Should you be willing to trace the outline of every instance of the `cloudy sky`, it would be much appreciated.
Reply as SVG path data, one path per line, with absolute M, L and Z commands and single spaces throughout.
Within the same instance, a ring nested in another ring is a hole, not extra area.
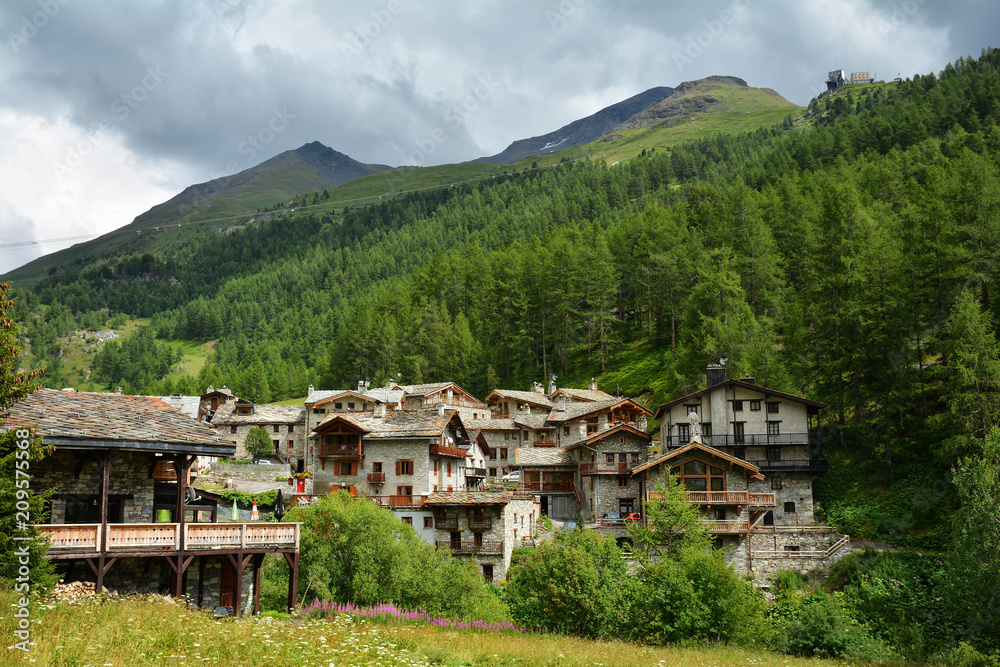
M 190 185 L 245 169 L 280 152 L 317 140 L 361 161 L 397 165 L 425 165 L 462 161 L 502 151 L 512 140 L 542 134 L 647 89 L 718 74 L 742 77 L 752 86 L 769 87 L 802 105 L 821 90 L 828 70 L 869 71 L 882 79 L 940 70 L 959 56 L 978 56 L 1000 26 L 1000 3 L 915 0 L 837 2 L 833 1 L 733 0 L 714 2 L 566 0 L 374 0 L 212 0 L 194 1 L 2 0 L 0 16 L 0 274 L 79 239 L 113 230 Z

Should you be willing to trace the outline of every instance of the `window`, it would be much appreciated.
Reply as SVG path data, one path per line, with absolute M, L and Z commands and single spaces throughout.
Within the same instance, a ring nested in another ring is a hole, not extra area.
M 497 468 L 495 467 L 492 467 L 488 468 L 488 476 L 491 477 L 496 477 L 497 475 Z
M 484 579 L 488 584 L 493 582 L 493 564 L 485 564 L 481 566 Z
M 770 488 L 773 490 L 782 490 L 782 479 L 779 477 L 772 477 L 770 481 Z
M 696 404 L 691 405 L 684 405 L 685 411 L 685 416 L 693 412 L 698 415 L 700 405 Z
M 734 447 L 733 450 L 733 456 L 742 460 L 746 460 L 746 447 Z
M 743 411 L 743 400 L 734 400 L 733 403 L 733 411 L 735 412 L 739 412 Z
M 424 529 L 428 529 L 433 528 L 433 517 L 424 517 L 423 521 L 423 525 Z
M 787 513 L 796 513 L 795 503 L 793 502 L 784 502 L 784 511 Z
M 779 410 L 779 402 L 767 402 L 767 414 L 778 414 Z
M 629 475 L 618 475 L 617 478 L 618 484 L 618 488 L 628 488 L 629 484 Z
M 435 484 L 433 486 L 433 492 L 436 493 L 438 492 L 438 486 L 439 485 Z
M 618 500 L 619 512 L 625 515 L 630 514 L 634 512 L 634 498 L 619 498 Z
M 505 432 L 504 434 L 505 440 L 509 440 L 510 438 L 510 434 L 509 432 Z
M 767 432 L 769 436 L 775 436 L 779 435 L 780 427 L 780 422 L 771 421 L 767 423 Z
M 297 459 L 296 462 L 296 472 L 300 473 L 304 472 L 305 459 Z
M 615 455 L 612 453 L 606 453 L 605 455 L 605 459 L 607 463 L 614 463 L 615 461 Z
M 353 476 L 357 474 L 357 461 L 334 461 L 334 476 Z
M 684 444 L 690 441 L 690 424 L 678 424 L 678 444 Z
M 498 450 L 499 449 L 495 448 L 490 451 L 489 459 L 492 460 L 496 460 L 497 458 L 497 454 Z
M 343 404 L 342 402 L 338 402 L 334 404 L 334 409 L 337 410 L 342 410 L 343 406 Z
M 499 454 L 499 458 L 502 460 L 507 460 L 508 458 L 508 448 L 498 448 Z
M 483 536 L 482 532 L 475 532 L 473 538 L 475 547 L 482 547 L 483 543 Z
M 412 526 L 413 525 L 413 521 L 412 517 L 408 516 L 404 516 L 406 517 L 402 517 L 402 521 L 404 524 Z
M 275 433 L 279 433 L 279 425 L 275 424 L 274 426 L 273 424 L 273 432 Z
M 448 477 L 452 477 L 452 464 L 451 462 L 447 462 L 447 466 L 446 473 Z
M 639 452 L 635 452 L 630 454 L 631 463 L 635 464 L 639 463 L 640 457 Z
M 274 451 L 276 456 L 279 454 L 280 450 L 280 444 L 279 440 L 272 440 L 274 448 Z
M 396 460 L 396 475 L 414 475 L 414 464 L 413 460 Z
M 725 474 L 723 470 L 707 464 L 698 460 L 692 460 L 672 469 L 672 473 L 679 475 L 688 491 L 725 491 Z
M 712 424 L 709 422 L 702 422 L 701 425 L 702 435 L 704 436 L 711 437 L 712 433 Z
M 771 461 L 781 461 L 781 447 L 766 447 L 766 460 Z
M 749 400 L 749 406 L 751 411 L 760 411 L 761 407 L 761 400 Z
M 745 422 L 733 422 L 733 439 L 734 443 L 741 444 L 745 442 L 745 435 L 744 430 Z
M 784 551 L 787 552 L 799 552 L 800 550 L 800 546 L 798 545 L 785 545 L 784 547 Z
M 726 509 L 722 508 L 713 508 L 710 515 L 713 520 L 720 521 L 725 521 L 727 516 Z
M 287 427 L 287 432 L 290 433 L 294 432 L 294 425 L 290 424 Z
M 597 432 L 598 428 L 598 418 L 594 417 L 587 420 L 586 431 L 587 435 L 591 435 Z
M 348 402 L 348 410 L 354 410 L 355 408 L 355 403 L 353 402 Z
M 397 486 L 397 495 L 402 496 L 413 496 L 413 486 Z
M 564 424 L 563 429 L 563 435 L 568 436 L 570 435 L 570 426 Z
M 237 426 L 235 425 L 231 425 L 231 434 L 236 434 L 237 432 Z
M 372 465 L 372 472 L 376 473 L 380 473 L 383 472 L 382 467 L 382 462 L 373 462 Z
M 313 408 L 313 414 L 325 414 L 327 409 L 323 408 Z

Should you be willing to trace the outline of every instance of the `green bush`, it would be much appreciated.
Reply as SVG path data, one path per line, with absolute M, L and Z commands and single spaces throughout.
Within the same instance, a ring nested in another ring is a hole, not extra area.
M 248 432 L 245 441 L 245 446 L 248 453 L 256 459 L 269 457 L 274 455 L 275 449 L 270 435 L 267 430 L 261 427 L 255 427 Z
M 805 599 L 794 616 L 789 619 L 777 641 L 777 650 L 795 655 L 849 659 L 875 660 L 889 657 L 892 653 L 884 643 L 868 634 L 863 628 L 853 621 L 840 604 L 837 597 L 819 594 Z

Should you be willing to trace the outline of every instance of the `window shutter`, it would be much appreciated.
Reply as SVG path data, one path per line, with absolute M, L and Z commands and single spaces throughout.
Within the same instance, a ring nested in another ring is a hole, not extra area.
M 401 462 L 397 459 L 395 466 L 395 473 L 397 476 L 400 475 L 401 467 Z

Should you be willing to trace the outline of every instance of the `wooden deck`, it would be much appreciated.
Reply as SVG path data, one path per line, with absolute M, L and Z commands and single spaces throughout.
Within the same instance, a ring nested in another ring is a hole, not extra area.
M 106 544 L 108 552 L 159 555 L 165 552 L 183 551 L 224 550 L 289 549 L 298 550 L 301 523 L 235 522 L 231 523 L 200 523 L 112 524 L 107 524 Z M 98 553 L 102 547 L 102 524 L 45 524 L 38 527 L 50 540 L 49 555 L 71 554 L 78 555 Z
M 717 505 L 746 505 L 762 507 L 775 507 L 775 493 L 749 493 L 745 491 L 688 491 L 689 501 L 696 504 Z

